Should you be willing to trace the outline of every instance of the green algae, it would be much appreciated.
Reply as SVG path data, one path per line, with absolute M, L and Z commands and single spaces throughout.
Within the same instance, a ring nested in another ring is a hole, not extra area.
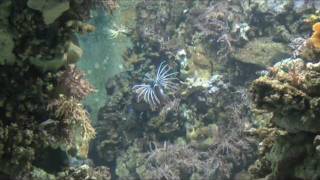
M 50 24 L 52 23 L 66 11 L 70 8 L 70 2 L 68 1 L 63 1 L 59 2 L 54 0 L 28 0 L 27 6 L 31 8 L 39 11 L 42 13 L 44 21 L 46 24 Z
M 0 65 L 11 64 L 13 64 L 15 61 L 15 56 L 13 53 L 14 45 L 13 36 L 8 27 L 8 18 L 10 14 L 11 3 L 10 2 L 6 2 L 1 4 L 0 5 Z

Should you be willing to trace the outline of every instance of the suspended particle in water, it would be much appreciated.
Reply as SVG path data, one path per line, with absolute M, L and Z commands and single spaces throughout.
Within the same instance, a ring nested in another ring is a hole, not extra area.
M 99 63 L 95 63 L 94 66 L 95 69 L 99 69 L 100 67 Z

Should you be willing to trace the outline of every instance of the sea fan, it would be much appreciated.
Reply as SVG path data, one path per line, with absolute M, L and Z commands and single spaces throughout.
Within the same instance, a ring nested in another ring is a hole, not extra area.
M 164 103 L 165 103 L 171 100 L 170 99 L 166 92 L 175 92 L 178 88 L 178 84 L 173 81 L 177 80 L 178 79 L 174 76 L 178 73 L 176 72 L 170 73 L 171 68 L 166 64 L 162 62 L 159 67 L 155 78 L 150 76 L 146 75 L 147 84 L 145 83 L 133 86 L 133 90 L 137 93 L 138 102 L 139 102 L 143 99 L 144 101 L 150 105 L 151 109 L 155 109 Z

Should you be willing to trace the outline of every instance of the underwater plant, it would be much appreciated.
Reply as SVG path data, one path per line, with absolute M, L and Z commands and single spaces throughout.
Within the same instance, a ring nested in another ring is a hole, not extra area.
M 169 64 L 164 64 L 164 62 L 162 62 L 159 67 L 157 71 L 156 77 L 152 77 L 148 75 L 146 75 L 146 79 L 148 83 L 139 84 L 133 86 L 133 89 L 138 96 L 138 102 L 139 102 L 143 99 L 145 102 L 149 104 L 152 110 L 156 109 L 158 107 L 162 104 L 170 101 L 169 97 L 165 92 L 165 91 L 174 92 L 178 89 L 178 84 L 173 81 L 178 79 L 174 76 L 178 73 L 177 72 L 169 73 L 171 69 L 168 65 Z

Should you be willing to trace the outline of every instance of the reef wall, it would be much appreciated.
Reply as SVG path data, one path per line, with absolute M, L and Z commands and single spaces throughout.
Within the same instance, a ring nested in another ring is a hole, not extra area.
M 129 33 L 134 46 L 128 49 L 124 56 L 125 71 L 106 81 L 107 103 L 100 109 L 96 126 L 97 136 L 93 143 L 90 154 L 94 161 L 112 167 L 112 174 L 119 179 L 259 179 L 316 179 L 317 163 L 311 160 L 317 157 L 312 144 L 318 130 L 315 124 L 317 117 L 317 101 L 302 90 L 292 87 L 304 84 L 303 79 L 311 79 L 303 89 L 315 90 L 317 80 L 313 79 L 315 72 L 304 69 L 301 75 L 305 62 L 297 57 L 316 62 L 317 56 L 313 50 L 300 54 L 301 48 L 311 32 L 313 24 L 319 20 L 316 10 L 320 5 L 315 1 L 279 1 L 275 0 L 255 1 L 198 1 L 178 0 L 174 1 L 144 1 L 137 4 L 137 23 L 135 29 Z M 284 68 L 284 73 L 279 71 L 273 66 L 280 62 L 281 69 L 287 63 L 298 63 Z M 269 120 L 275 122 L 271 127 Z M 296 166 L 300 160 L 306 160 Z M 288 160 L 292 166 L 287 166 Z
M 251 89 L 253 96 L 253 100 L 256 106 L 257 110 L 261 114 L 270 114 L 269 118 L 264 119 L 265 125 L 261 128 L 249 130 L 249 134 L 258 135 L 261 139 L 259 146 L 259 153 L 260 157 L 255 164 L 250 167 L 249 171 L 257 178 L 265 177 L 267 179 L 319 179 L 319 129 L 319 82 L 319 64 L 318 60 L 319 54 L 319 48 L 317 45 L 319 38 L 317 35 L 320 30 L 320 24 L 316 22 L 313 26 L 313 35 L 302 44 L 295 58 L 286 59 L 279 62 L 270 68 L 270 72 L 254 81 L 253 81 Z M 306 58 L 312 55 L 311 59 Z
M 319 92 L 320 13 L 318 1 L 288 0 L 208 0 L 194 1 L 190 0 L 142 1 L 92 0 L 1 0 L 0 8 L 0 179 L 146 179 L 170 180 L 175 179 L 213 179 L 217 180 L 240 179 L 319 179 Z M 93 118 L 97 112 L 97 120 L 92 123 L 88 111 L 91 107 Z M 121 72 L 107 78 L 105 71 L 113 75 L 120 68 Z M 88 101 L 84 101 L 89 94 L 98 90 Z M 130 46 L 123 46 L 128 40 L 132 41 Z M 113 54 L 117 56 L 110 60 L 106 59 Z M 99 17 L 108 18 L 100 21 Z M 108 24 L 109 20 L 116 23 Z M 117 69 L 120 62 L 122 67 Z
M 0 175 L 1 179 L 69 179 L 73 178 L 80 179 L 89 178 L 110 179 L 109 169 L 105 167 L 94 168 L 87 158 L 89 143 L 95 136 L 95 131 L 91 124 L 88 113 L 80 102 L 95 89 L 85 78 L 85 74 L 74 65 L 83 54 L 83 49 L 79 47 L 75 33 L 85 34 L 94 31 L 95 26 L 82 22 L 90 16 L 89 10 L 96 5 L 94 1 L 85 1 L 31 0 L 15 1 L 5 0 L 0 2 L 0 74 L 1 78 L 0 87 Z

